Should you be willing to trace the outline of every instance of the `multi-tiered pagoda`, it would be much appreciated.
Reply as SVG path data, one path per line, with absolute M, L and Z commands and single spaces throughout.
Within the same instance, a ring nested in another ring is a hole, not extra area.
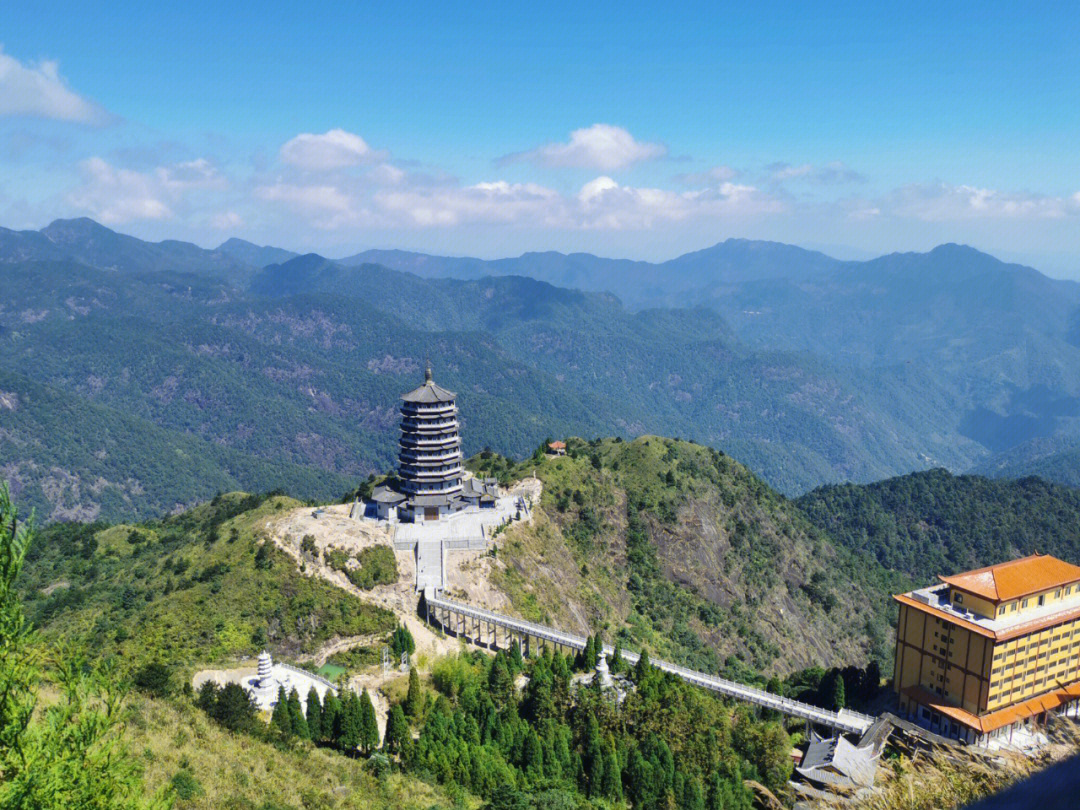
M 495 505 L 495 481 L 478 482 L 474 479 L 465 480 L 455 393 L 440 386 L 433 381 L 431 368 L 429 363 L 425 370 L 425 382 L 402 396 L 399 450 L 398 480 L 395 486 L 378 486 L 373 494 L 380 518 L 387 518 L 395 508 L 402 519 L 419 521 L 436 520 L 441 516 L 471 506 L 485 507 Z

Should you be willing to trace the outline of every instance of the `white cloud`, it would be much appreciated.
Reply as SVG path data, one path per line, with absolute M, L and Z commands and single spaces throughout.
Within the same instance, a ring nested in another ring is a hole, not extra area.
M 86 210 L 104 224 L 121 224 L 135 220 L 158 220 L 172 218 L 177 204 L 182 202 L 186 194 L 194 190 L 224 190 L 228 184 L 209 161 L 201 159 L 159 167 L 149 172 L 143 172 L 115 167 L 100 157 L 93 157 L 78 164 L 83 177 L 82 185 L 68 195 L 68 201 L 78 208 Z
M 796 166 L 786 163 L 775 163 L 766 167 L 770 180 L 775 183 L 780 183 L 790 180 L 802 180 L 819 185 L 835 185 L 865 182 L 865 177 L 858 172 L 854 171 L 841 161 L 833 161 L 820 166 L 807 163 Z
M 627 130 L 617 126 L 597 123 L 590 127 L 576 130 L 572 132 L 568 143 L 549 143 L 528 151 L 506 156 L 498 161 L 502 164 L 525 161 L 551 167 L 589 168 L 605 171 L 612 171 L 625 168 L 639 162 L 658 158 L 667 154 L 667 147 L 663 144 L 637 141 Z
M 702 172 L 688 173 L 677 175 L 673 180 L 684 185 L 702 185 L 709 186 L 733 180 L 740 176 L 741 172 L 729 166 L 719 165 Z
M 245 221 L 236 211 L 226 211 L 220 212 L 211 217 L 209 223 L 211 228 L 221 231 L 230 231 L 243 227 Z
M 379 192 L 374 197 L 379 210 L 394 218 L 404 217 L 407 224 L 424 227 L 456 225 L 467 222 L 501 223 L 526 222 L 536 225 L 555 226 L 565 223 L 564 202 L 557 192 L 537 184 L 513 184 L 501 181 L 479 183 L 465 188 L 452 186 Z
M 1019 192 L 1008 192 L 969 185 L 940 184 L 910 184 L 897 189 L 883 202 L 882 207 L 892 215 L 928 221 L 940 221 L 986 219 L 1041 220 L 1062 218 L 1080 213 L 1080 193 L 1068 198 Z
M 285 143 L 280 150 L 280 158 L 286 163 L 308 171 L 328 171 L 345 168 L 376 160 L 382 159 L 385 155 L 372 149 L 360 136 L 339 128 L 330 130 L 323 134 L 302 133 Z
M 57 61 L 42 61 L 36 64 L 25 64 L 5 53 L 0 49 L 0 116 L 25 116 L 52 119 L 98 125 L 108 123 L 112 118 L 105 110 L 71 90 L 59 73 Z
M 316 228 L 330 230 L 345 226 L 356 226 L 364 223 L 366 212 L 362 210 L 352 195 L 334 185 L 308 185 L 279 182 L 273 185 L 258 187 L 255 191 L 256 197 L 264 201 L 284 204 L 292 212 L 302 217 Z

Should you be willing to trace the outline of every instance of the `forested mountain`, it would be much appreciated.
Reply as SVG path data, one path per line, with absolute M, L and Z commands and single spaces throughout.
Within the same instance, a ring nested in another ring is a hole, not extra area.
M 1069 486 L 1080 487 L 1080 438 L 1068 435 L 1032 439 L 994 455 L 979 464 L 972 472 L 996 478 L 1020 478 L 1034 475 Z
M 797 505 L 814 524 L 846 549 L 875 556 L 881 564 L 925 584 L 936 581 L 936 576 L 981 567 L 1037 552 L 1052 554 L 1074 562 L 1080 559 L 1080 490 L 1035 478 L 996 480 L 971 475 L 955 476 L 938 468 L 866 485 L 824 486 L 796 500 Z
M 927 254 L 899 254 L 864 263 L 845 262 L 785 245 L 734 240 L 658 265 L 547 253 L 482 263 L 392 252 L 364 255 L 432 277 L 369 263 L 355 266 L 230 239 L 215 251 L 180 242 L 147 243 L 85 220 L 69 220 L 33 232 L 0 231 L 0 270 L 7 295 L 0 305 L 0 343 L 10 370 L 50 389 L 168 431 L 200 439 L 251 458 L 313 469 L 304 483 L 290 474 L 298 493 L 329 497 L 341 479 L 385 470 L 393 461 L 396 400 L 430 357 L 441 381 L 462 394 L 466 447 L 521 455 L 548 435 L 675 434 L 723 449 L 790 495 L 824 483 L 873 480 L 936 465 L 963 471 L 1027 438 L 1061 435 L 1078 420 L 1080 373 L 1075 287 L 962 247 L 945 246 Z M 47 515 L 55 498 L 39 487 L 52 463 L 28 448 L 15 481 Z M 104 517 L 171 507 L 208 491 L 208 484 L 174 493 L 172 500 L 109 501 Z M 244 488 L 259 488 L 267 478 L 237 460 L 222 472 Z M 528 272 L 582 288 L 617 285 L 618 294 L 557 286 L 509 271 Z M 49 475 L 89 476 L 74 456 Z M 94 512 L 94 489 L 83 486 L 79 503 Z M 0 407 L 0 429 L 11 431 L 14 411 Z M 643 309 L 623 306 L 623 300 L 669 306 Z M 154 478 L 160 473 L 137 469 L 133 479 Z M 91 449 L 96 439 L 86 435 L 77 445 Z
M 569 439 L 566 457 L 530 459 L 516 465 L 490 453 L 474 457 L 468 464 L 479 475 L 494 475 L 506 481 L 535 474 L 544 482 L 542 506 L 532 524 L 513 527 L 498 551 L 507 568 L 494 582 L 510 595 L 516 611 L 524 617 L 585 633 L 599 626 L 631 648 L 643 647 L 692 667 L 740 678 L 789 673 L 802 667 L 860 665 L 875 658 L 887 672 L 891 665 L 890 600 L 884 595 L 908 581 L 879 566 L 871 555 L 839 548 L 790 502 L 733 459 L 712 448 L 662 437 L 644 436 L 631 441 Z
M 660 306 L 707 306 L 721 314 L 739 340 L 761 348 L 809 351 L 842 368 L 857 367 L 890 370 L 912 365 L 930 375 L 924 385 L 946 398 L 951 429 L 996 453 L 1028 440 L 1075 429 L 1080 419 L 1080 283 L 1051 280 L 1031 268 L 1003 262 L 971 248 L 949 244 L 925 253 L 897 253 L 866 261 L 843 261 L 788 245 L 732 239 L 709 248 L 656 264 L 603 259 L 585 254 L 526 254 L 518 258 L 489 261 L 453 259 L 400 252 L 368 252 L 341 261 L 347 263 L 376 260 L 385 265 L 433 277 L 474 278 L 481 274 L 519 274 L 585 290 L 615 292 L 631 310 Z

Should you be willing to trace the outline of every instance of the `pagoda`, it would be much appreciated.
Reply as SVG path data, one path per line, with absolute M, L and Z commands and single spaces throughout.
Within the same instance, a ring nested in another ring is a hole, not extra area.
M 463 469 L 456 394 L 440 386 L 433 381 L 430 363 L 425 368 L 425 380 L 422 385 L 402 396 L 398 470 L 402 492 L 414 499 L 421 497 L 441 497 L 447 501 L 462 490 Z
M 375 487 L 372 496 L 378 519 L 392 519 L 395 515 L 402 520 L 416 522 L 437 520 L 443 516 L 472 507 L 481 509 L 494 508 L 497 497 L 497 482 L 493 479 L 478 480 L 465 475 L 455 393 L 435 383 L 428 362 L 423 384 L 402 395 L 397 479 Z

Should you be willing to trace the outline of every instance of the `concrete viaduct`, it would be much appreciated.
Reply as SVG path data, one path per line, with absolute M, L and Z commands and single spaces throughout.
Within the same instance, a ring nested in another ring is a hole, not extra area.
M 447 599 L 433 588 L 426 588 L 423 597 L 424 618 L 430 622 L 437 622 L 442 628 L 479 645 L 508 648 L 516 639 L 526 655 L 548 644 L 558 651 L 580 651 L 585 648 L 586 638 Z M 845 709 L 834 712 L 705 673 L 692 670 L 658 659 L 650 659 L 652 665 L 695 685 L 734 699 L 777 711 L 835 731 L 861 735 L 875 722 L 875 718 Z M 621 650 L 622 659 L 632 664 L 638 662 L 639 654 Z M 609 657 L 613 652 L 613 647 L 604 645 L 605 652 Z M 498 644 L 501 630 L 502 644 Z

